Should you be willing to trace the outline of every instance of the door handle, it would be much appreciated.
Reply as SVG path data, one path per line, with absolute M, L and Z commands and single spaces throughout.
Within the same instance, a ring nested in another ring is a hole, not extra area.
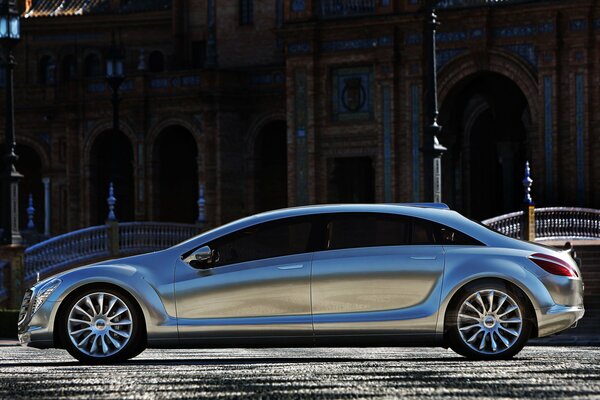
M 411 259 L 416 260 L 433 260 L 437 259 L 437 256 L 410 256 Z
M 292 265 L 278 266 L 277 269 L 284 270 L 300 269 L 303 268 L 304 265 L 302 264 L 298 264 L 296 265 Z

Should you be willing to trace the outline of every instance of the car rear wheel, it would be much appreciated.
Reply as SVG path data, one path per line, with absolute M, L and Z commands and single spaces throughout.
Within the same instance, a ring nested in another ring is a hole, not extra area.
M 532 320 L 531 311 L 524 298 L 524 294 L 510 286 L 501 283 L 492 282 L 473 285 L 466 288 L 453 303 L 446 319 L 446 325 L 451 348 L 458 353 L 468 358 L 484 360 L 503 359 L 511 358 L 523 348 L 529 338 L 532 327 Z
M 71 298 L 66 305 L 61 316 L 60 331 L 63 344 L 68 352 L 77 359 L 83 362 L 96 364 L 121 361 L 132 357 L 140 353 L 144 348 L 142 319 L 137 307 L 128 297 L 113 289 L 90 289 Z

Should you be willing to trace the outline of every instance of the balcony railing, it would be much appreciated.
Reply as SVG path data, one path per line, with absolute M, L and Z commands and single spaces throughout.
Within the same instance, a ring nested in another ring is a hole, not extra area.
M 549 240 L 600 240 L 600 210 L 581 208 L 552 207 L 548 208 L 535 208 L 536 240 L 540 241 Z M 516 238 L 521 238 L 521 223 L 523 215 L 523 211 L 519 211 L 482 221 L 483 224 L 508 236 Z
M 372 14 L 376 11 L 377 0 L 319 0 L 319 15 L 323 18 L 334 18 L 356 16 Z
M 27 248 L 24 255 L 25 281 L 30 281 L 36 278 L 36 275 L 45 276 L 69 267 L 107 258 L 137 254 L 164 249 L 174 245 L 200 233 L 202 229 L 199 225 L 155 222 L 119 222 L 117 230 L 112 230 L 108 225 L 94 226 L 60 235 Z M 118 244 L 116 251 L 110 248 L 115 239 Z M 117 232 L 118 238 L 111 237 L 112 232 Z
M 498 6 L 515 4 L 528 3 L 539 2 L 539 0 L 439 0 L 435 3 L 435 7 L 439 9 L 466 8 L 473 7 L 477 7 Z

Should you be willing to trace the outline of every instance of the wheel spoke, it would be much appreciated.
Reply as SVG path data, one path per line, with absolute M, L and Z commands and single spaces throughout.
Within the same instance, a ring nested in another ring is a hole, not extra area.
M 92 311 L 94 316 L 98 315 L 91 300 L 89 296 L 86 296 L 85 298 L 85 302 Z
M 113 346 L 118 349 L 121 347 L 121 344 L 116 340 L 109 334 L 105 336 L 112 342 Z
M 130 311 L 125 307 L 121 307 L 116 311 L 114 315 L 108 317 L 109 320 L 111 320 L 127 311 Z
M 102 350 L 103 353 L 106 354 L 110 351 L 109 350 L 108 346 L 105 341 L 105 335 L 101 336 L 100 337 L 100 338 Z
M 495 340 L 494 339 L 494 333 L 492 332 L 489 334 L 492 348 L 492 351 L 495 352 L 497 351 L 497 344 Z
M 476 297 L 477 301 L 479 302 L 482 307 L 482 313 L 483 315 L 486 311 L 486 307 L 481 296 L 479 292 L 477 292 Z
M 509 306 L 502 314 L 498 314 L 498 316 L 499 318 L 508 314 L 518 309 L 518 306 L 516 305 L 511 305 L 513 306 Z
M 512 329 L 506 328 L 501 325 L 500 324 L 499 328 L 510 334 L 514 336 L 518 336 L 519 334 L 518 332 Z
M 98 348 L 97 343 L 99 337 L 98 335 L 94 335 L 96 336 L 94 337 L 90 351 L 90 353 L 94 353 L 96 352 Z
M 479 350 L 483 350 L 485 347 L 486 342 L 486 338 L 488 334 L 488 332 L 484 332 L 483 336 L 480 343 Z
M 498 303 L 498 305 L 495 311 L 493 312 L 497 314 L 500 310 L 502 306 L 508 297 L 507 295 L 503 295 L 500 299 Z
M 463 304 L 470 308 L 475 312 L 481 317 L 483 317 L 483 314 L 474 306 L 469 302 L 467 301 Z
M 82 324 L 92 325 L 92 323 L 91 321 L 87 321 L 73 318 L 70 318 L 69 321 L 70 322 Z
M 472 319 L 478 321 L 480 320 L 480 318 L 472 316 L 465 314 L 459 314 L 459 317 L 468 319 Z
M 86 336 L 83 340 L 78 343 L 77 344 L 78 347 L 82 347 L 89 339 L 89 338 L 93 336 L 95 334 L 92 332 Z
M 99 314 L 102 314 L 104 299 L 104 293 L 100 293 L 97 297 L 97 299 L 99 306 Z
M 76 305 L 75 308 L 78 311 L 88 317 L 91 322 L 93 319 L 93 317 L 86 311 L 78 305 Z
M 467 331 L 473 328 L 477 327 L 481 327 L 482 326 L 478 323 L 476 324 L 470 325 L 463 327 L 460 328 L 461 331 Z
M 107 312 L 106 310 L 106 315 L 109 315 L 110 312 L 117 301 L 117 299 L 118 298 L 114 297 L 109 301 Z
M 481 329 L 479 330 L 466 341 L 470 343 L 474 342 L 479 334 L 479 333 L 483 332 L 483 329 Z
M 71 335 L 77 335 L 81 333 L 92 329 L 91 327 L 87 327 L 74 331 L 70 332 Z
M 489 308 L 487 311 L 491 313 L 493 308 L 494 292 L 492 289 L 488 294 Z
M 131 336 L 127 333 L 119 330 L 117 330 L 110 328 L 111 332 L 113 332 L 120 336 L 125 337 L 123 338 L 128 338 Z
M 501 335 L 499 329 L 498 331 L 497 329 L 496 334 L 499 338 L 504 344 L 507 348 L 510 346 L 510 342 L 505 337 Z
M 517 317 L 505 320 L 499 319 L 499 322 L 503 324 L 508 323 L 520 323 L 523 321 L 519 318 L 515 318 Z
M 116 322 L 110 322 L 111 327 L 112 326 L 116 326 L 129 325 L 133 322 L 131 321 L 127 319 Z

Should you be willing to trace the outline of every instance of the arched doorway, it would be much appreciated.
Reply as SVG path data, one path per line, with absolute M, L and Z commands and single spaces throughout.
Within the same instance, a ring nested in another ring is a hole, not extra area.
M 254 155 L 255 159 L 254 174 L 255 211 L 257 212 L 283 208 L 287 207 L 288 202 L 287 193 L 287 130 L 285 121 L 273 121 L 264 126 L 256 138 L 254 146 Z
M 443 181 L 444 200 L 473 219 L 479 220 L 519 209 L 523 195 L 521 183 L 523 167 L 527 156 L 527 132 L 531 123 L 529 105 L 523 93 L 513 81 L 501 74 L 490 72 L 480 72 L 466 78 L 455 86 L 444 101 L 441 109 L 440 118 L 443 129 L 440 140 L 449 150 L 443 157 L 444 183 Z
M 198 184 L 197 145 L 195 139 L 188 130 L 180 126 L 172 126 L 163 130 L 158 136 L 154 145 L 153 157 L 154 161 L 153 171 L 154 187 L 154 215 L 157 220 L 162 221 L 192 223 L 198 218 L 198 208 L 197 204 L 199 188 Z
M 107 200 L 110 181 L 114 187 L 114 194 L 117 201 L 115 208 L 116 217 L 120 221 L 132 221 L 134 217 L 134 199 L 133 150 L 131 143 L 127 136 L 121 132 L 106 131 L 100 134 L 93 143 L 90 156 L 90 209 L 92 224 L 104 224 L 108 214 Z
M 28 222 L 28 216 L 27 209 L 29 206 L 29 195 L 32 194 L 33 205 L 35 209 L 34 222 L 35 227 L 38 232 L 42 232 L 44 227 L 44 195 L 42 179 L 42 161 L 36 150 L 29 146 L 21 144 L 17 144 L 15 150 L 18 157 L 15 168 L 23 177 L 19 182 L 19 226 L 21 230 L 26 229 Z M 1 160 L 0 171 L 4 172 L 5 168 L 5 161 L 4 159 L 6 148 L 3 143 L 0 147 L 0 156 Z M 0 207 L 3 207 L 2 201 L 5 199 L 0 198 Z

